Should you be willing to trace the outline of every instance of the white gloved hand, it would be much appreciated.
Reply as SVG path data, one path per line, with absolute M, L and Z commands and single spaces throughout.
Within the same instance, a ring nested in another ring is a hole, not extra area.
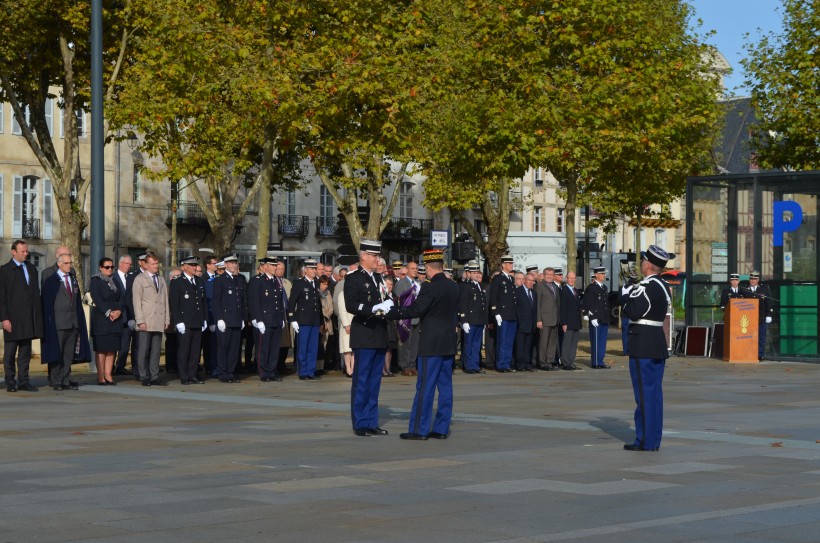
M 251 321 L 252 326 L 255 328 L 257 327 L 257 322 L 255 319 Z
M 771 316 L 767 316 L 765 319 L 766 324 L 770 324 L 772 322 L 772 318 Z
M 208 327 L 207 321 L 203 321 L 202 327 L 201 330 L 203 333 Z
M 260 334 L 264 334 L 266 330 L 266 328 L 263 322 L 257 322 L 256 328 L 257 328 L 260 333 Z
M 621 291 L 622 295 L 625 295 L 629 293 L 632 289 L 632 285 L 628 285 L 630 286 L 626 286 L 622 287 Z
M 217 327 L 220 332 L 224 332 L 226 329 L 226 325 L 224 320 L 219 320 L 217 323 Z
M 128 327 L 133 331 L 135 330 L 136 325 L 135 320 L 132 319 L 127 322 Z
M 597 319 L 593 319 L 589 322 L 591 322 L 591 325 L 597 328 L 598 326 L 598 321 Z
M 382 302 L 382 309 L 386 312 L 387 312 L 392 308 L 394 304 L 392 300 L 388 298 L 388 299 Z
M 588 315 L 584 315 L 583 318 L 583 320 L 588 322 L 589 321 L 589 317 Z
M 295 333 L 299 333 L 299 326 L 298 322 L 294 321 L 290 323 L 293 330 Z
M 210 332 L 214 332 L 216 330 L 216 326 L 214 325 L 209 325 L 208 328 Z
M 462 326 L 462 330 L 463 330 L 465 334 L 469 334 L 470 330 L 470 325 L 467 323 L 463 323 Z
M 183 335 L 185 333 L 186 329 L 185 324 L 183 323 L 177 323 L 176 326 L 177 332 L 181 335 Z
M 244 330 L 245 324 L 244 319 L 242 322 L 241 320 L 241 325 L 240 329 L 243 330 Z
M 501 326 L 502 324 L 502 317 L 499 315 L 495 315 L 495 319 L 498 326 Z

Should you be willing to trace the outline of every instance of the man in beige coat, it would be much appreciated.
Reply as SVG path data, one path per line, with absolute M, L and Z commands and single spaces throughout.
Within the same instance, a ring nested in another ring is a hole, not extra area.
M 170 315 L 167 286 L 163 277 L 158 273 L 159 265 L 157 256 L 153 253 L 146 253 L 144 273 L 139 274 L 134 280 L 132 291 L 136 331 L 138 337 L 137 344 L 139 373 L 143 386 L 166 386 L 166 383 L 159 379 L 159 365 L 160 351 L 163 333 L 168 327 L 170 323 Z

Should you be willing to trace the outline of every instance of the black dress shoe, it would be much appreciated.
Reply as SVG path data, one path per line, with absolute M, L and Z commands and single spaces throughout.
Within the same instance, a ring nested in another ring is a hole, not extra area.
M 440 433 L 436 432 L 432 432 L 429 434 L 429 438 L 438 439 L 447 439 L 449 435 L 447 434 Z
M 6 388 L 7 390 L 7 392 L 17 392 L 18 389 L 17 388 L 16 384 L 15 384 L 11 383 L 13 384 L 8 384 Z
M 369 437 L 374 435 L 370 433 L 369 434 L 368 429 L 364 428 L 354 429 L 354 433 L 356 436 L 365 437 Z
M 191 380 L 180 380 L 180 384 L 186 386 L 191 384 Z
M 106 386 L 108 385 L 107 381 L 100 382 L 98 381 L 97 385 L 102 386 Z
M 401 435 L 400 433 L 400 438 L 404 440 L 427 440 L 429 436 L 420 435 L 422 434 L 412 433 L 402 433 Z
M 241 381 L 241 379 L 235 376 L 233 376 L 227 380 L 229 381 L 227 382 L 234 383 L 240 383 Z
M 69 386 L 75 387 L 79 387 L 79 383 L 71 380 L 69 380 Z
M 151 380 L 150 383 L 153 386 L 168 386 L 167 383 L 159 379 L 153 379 L 155 380 Z
M 260 380 L 260 382 L 264 382 L 265 383 L 270 382 L 271 379 L 267 377 L 261 377 Z
M 270 380 L 277 382 L 282 382 L 282 377 L 278 375 L 275 375 L 271 377 Z
M 79 386 L 75 383 L 72 384 L 71 380 L 70 382 L 69 380 L 69 385 L 63 385 L 62 389 L 65 390 L 78 390 Z
M 190 379 L 189 380 L 189 384 L 204 384 L 204 381 L 201 379 L 197 377 L 195 377 Z
M 61 385 L 57 385 L 52 387 L 54 391 L 60 391 L 64 390 L 64 387 Z M 16 392 L 16 387 L 15 390 Z
M 577 366 L 573 364 L 569 365 L 562 366 L 562 369 L 568 371 L 582 371 L 582 369 Z
M 375 436 L 380 435 L 378 436 L 388 435 L 388 431 L 383 429 L 379 427 L 375 427 L 377 428 L 373 428 L 367 429 L 367 432 L 371 435 Z
M 152 385 L 151 381 L 146 379 L 141 381 L 142 386 L 149 387 Z
M 508 373 L 512 370 L 506 369 L 497 369 L 496 371 L 499 373 Z
M 112 380 L 113 381 L 110 381 L 106 380 L 107 385 L 112 386 L 116 386 L 117 384 L 117 382 Z
M 39 388 L 34 386 L 29 383 L 25 383 L 25 384 L 18 386 L 17 389 L 21 391 L 36 392 L 40 389 L 37 389 Z
M 219 382 L 224 383 L 230 383 L 231 381 L 230 379 L 222 377 L 220 377 L 219 380 Z
M 650 449 L 641 447 L 640 444 L 635 443 L 631 444 L 625 444 L 623 448 L 628 451 L 635 451 L 654 452 L 658 451 L 658 448 L 652 448 Z

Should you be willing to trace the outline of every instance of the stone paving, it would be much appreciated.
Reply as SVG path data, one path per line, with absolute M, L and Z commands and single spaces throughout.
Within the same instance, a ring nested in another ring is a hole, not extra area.
M 626 358 L 613 356 L 614 369 L 598 370 L 455 376 L 456 413 L 450 440 L 401 441 L 414 389 L 414 378 L 399 376 L 382 380 L 382 424 L 390 436 L 361 438 L 352 434 L 349 413 L 350 381 L 336 372 L 315 383 L 288 378 L 283 383 L 262 383 L 252 376 L 235 385 L 210 381 L 201 386 L 143 387 L 131 380 L 114 387 L 96 387 L 93 374 L 77 372 L 81 390 L 57 392 L 43 386 L 38 393 L 0 393 L 0 511 L 0 541 L 19 543 L 35 541 L 175 542 L 515 542 L 584 541 L 599 543 L 634 541 L 687 542 L 818 542 L 820 531 L 820 367 L 810 364 L 769 362 L 751 365 L 732 365 L 713 360 L 673 357 L 666 368 L 665 440 L 659 453 L 626 452 L 621 445 L 633 439 L 632 418 L 633 403 Z

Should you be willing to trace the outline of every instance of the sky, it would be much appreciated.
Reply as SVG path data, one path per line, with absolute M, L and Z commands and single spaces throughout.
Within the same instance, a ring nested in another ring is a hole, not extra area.
M 746 42 L 743 34 L 750 33 L 749 39 L 754 43 L 760 34 L 757 29 L 762 29 L 764 34 L 773 31 L 782 32 L 782 0 L 689 0 L 695 9 L 693 20 L 701 19 L 703 23 L 699 33 L 713 30 L 717 33 L 706 41 L 717 47 L 733 68 L 733 73 L 725 78 L 725 85 L 730 94 L 745 96 L 749 94 L 743 87 L 744 74 L 740 60 L 746 56 L 743 46 Z

